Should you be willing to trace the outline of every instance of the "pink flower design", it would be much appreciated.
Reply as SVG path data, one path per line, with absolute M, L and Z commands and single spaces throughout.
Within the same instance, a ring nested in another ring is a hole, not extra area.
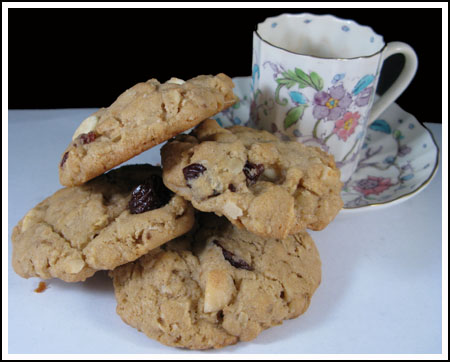
M 341 120 L 336 121 L 334 130 L 333 131 L 338 137 L 340 139 L 347 141 L 347 138 L 353 134 L 357 125 L 359 124 L 358 120 L 360 119 L 360 114 L 357 112 L 354 113 L 350 112 L 346 112 Z
M 392 186 L 390 178 L 386 178 L 371 176 L 369 176 L 365 179 L 361 180 L 357 182 L 357 186 L 354 187 L 356 190 L 362 193 L 366 196 L 373 194 L 378 195 L 383 192 L 387 189 Z

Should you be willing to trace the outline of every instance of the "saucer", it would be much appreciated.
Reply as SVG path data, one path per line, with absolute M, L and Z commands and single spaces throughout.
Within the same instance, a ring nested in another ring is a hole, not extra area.
M 359 158 L 359 162 L 356 170 L 350 179 L 344 184 L 341 195 L 344 202 L 344 211 L 353 211 L 372 206 L 389 206 L 406 200 L 425 188 L 431 180 L 435 173 L 439 162 L 439 149 L 430 131 L 424 126 L 412 115 L 401 109 L 397 104 L 393 103 L 373 122 L 369 125 Z M 235 105 L 213 117 L 223 127 L 235 125 L 251 126 L 249 120 L 251 101 L 251 77 L 237 77 L 233 79 L 235 86 L 235 94 L 241 99 Z

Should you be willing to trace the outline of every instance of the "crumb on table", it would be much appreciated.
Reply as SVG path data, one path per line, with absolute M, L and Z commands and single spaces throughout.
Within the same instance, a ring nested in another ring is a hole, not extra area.
M 47 288 L 47 286 L 45 282 L 41 281 L 38 286 L 34 291 L 37 293 L 41 293 L 45 291 Z

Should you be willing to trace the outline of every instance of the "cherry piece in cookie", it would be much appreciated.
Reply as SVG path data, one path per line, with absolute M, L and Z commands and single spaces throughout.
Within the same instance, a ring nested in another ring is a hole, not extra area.
M 79 137 L 81 144 L 88 144 L 94 141 L 97 137 L 96 133 L 91 131 L 92 132 L 86 133 L 84 133 L 79 136 Z
M 173 193 L 164 186 L 161 177 L 152 174 L 144 183 L 139 185 L 133 190 L 129 204 L 130 214 L 139 214 L 148 211 L 160 208 L 168 203 L 172 197 Z
M 243 171 L 246 177 L 247 183 L 248 186 L 253 185 L 264 171 L 264 169 L 265 169 L 263 164 L 255 164 L 248 161 L 247 161 L 243 169 Z
M 216 240 L 214 240 L 214 244 L 221 248 L 224 258 L 234 267 L 239 269 L 243 269 L 247 270 L 252 271 L 253 269 L 246 261 L 235 256 L 235 254 L 227 250 Z
M 60 163 L 60 165 L 61 169 L 64 165 L 68 157 L 69 153 L 70 152 L 65 152 Z
M 183 168 L 183 174 L 186 181 L 189 181 L 197 178 L 203 174 L 206 170 L 206 167 L 198 163 L 193 163 Z

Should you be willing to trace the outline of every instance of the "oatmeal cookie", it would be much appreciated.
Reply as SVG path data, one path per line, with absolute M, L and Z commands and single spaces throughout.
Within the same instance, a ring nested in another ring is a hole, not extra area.
M 12 237 L 13 254 L 12 263 L 14 269 L 21 277 L 59 278 L 68 282 L 82 281 L 91 276 L 99 269 L 112 269 L 119 265 L 135 260 L 163 243 L 179 236 L 190 230 L 194 223 L 194 211 L 191 205 L 181 197 L 174 194 L 163 185 L 160 168 L 147 165 L 130 165 L 111 171 L 92 180 L 81 186 L 61 189 L 29 211 L 13 230 Z
M 240 126 L 221 128 L 212 118 L 203 122 L 189 135 L 180 135 L 163 146 L 161 150 L 164 182 L 168 188 L 192 202 L 195 208 L 205 212 L 214 212 L 220 216 L 224 215 L 234 224 L 259 235 L 282 238 L 306 229 L 321 230 L 332 221 L 342 207 L 340 172 L 336 165 L 332 156 L 316 147 L 307 146 L 294 141 L 282 141 L 268 132 Z
M 321 261 L 314 242 L 306 232 L 291 235 L 284 239 L 264 238 L 234 226 L 225 218 L 220 218 L 212 214 L 201 214 L 198 229 L 161 246 L 134 262 L 123 265 L 110 272 L 114 285 L 117 302 L 117 312 L 126 323 L 165 345 L 193 349 L 219 348 L 242 341 L 250 341 L 267 328 L 280 324 L 285 320 L 297 317 L 307 310 L 312 296 L 321 281 Z
M 154 79 L 137 84 L 123 93 L 118 98 L 110 107 L 101 109 L 83 121 L 74 134 L 72 141 L 63 153 L 59 166 L 59 175 L 61 184 L 65 186 L 73 186 L 80 185 L 152 147 L 196 125 L 200 122 L 230 106 L 235 102 L 236 98 L 232 90 L 234 86 L 232 80 L 223 73 L 216 76 L 199 76 L 185 82 L 175 77 L 163 84 Z

